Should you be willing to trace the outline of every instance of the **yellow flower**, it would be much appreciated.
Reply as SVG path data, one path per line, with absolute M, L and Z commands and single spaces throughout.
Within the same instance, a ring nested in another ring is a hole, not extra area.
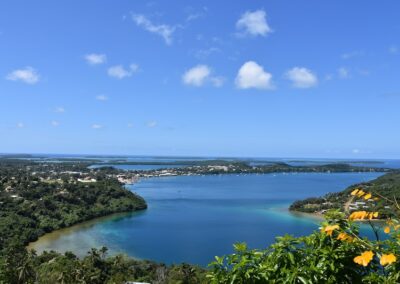
M 365 219 L 367 217 L 368 213 L 369 212 L 363 211 L 356 211 L 352 213 L 351 214 L 349 217 L 350 220 L 356 220 Z
M 370 199 L 372 197 L 371 193 L 367 193 L 369 194 L 366 194 L 363 198 L 366 200 Z
M 321 232 L 325 233 L 330 236 L 332 236 L 333 231 L 340 228 L 339 227 L 338 225 L 328 225 L 326 226 L 322 228 L 321 227 Z
M 360 265 L 363 265 L 364 267 L 368 266 L 369 262 L 373 259 L 374 253 L 371 251 L 365 251 L 360 255 L 354 258 L 354 262 Z
M 383 254 L 380 259 L 380 264 L 383 266 L 389 265 L 393 263 L 394 261 L 395 263 L 397 259 L 396 256 L 392 253 L 388 254 Z
M 377 218 L 379 213 L 377 212 L 369 212 L 371 213 L 367 213 L 368 218 L 371 220 L 374 218 Z
M 342 241 L 351 242 L 353 241 L 353 237 L 343 232 L 339 234 L 337 238 L 337 239 Z
M 356 189 L 352 191 L 351 194 L 353 196 L 354 196 L 358 193 L 359 189 Z
M 387 234 L 389 234 L 391 230 L 389 226 L 387 226 L 384 228 L 384 232 Z
M 359 190 L 357 194 L 358 197 L 362 197 L 365 193 L 363 190 Z

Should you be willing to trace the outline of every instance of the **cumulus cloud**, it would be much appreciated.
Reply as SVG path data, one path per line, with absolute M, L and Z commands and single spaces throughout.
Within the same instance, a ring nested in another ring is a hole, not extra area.
M 198 65 L 196 66 L 191 68 L 184 73 L 182 77 L 182 80 L 184 84 L 193 86 L 198 87 L 200 87 L 207 83 L 211 83 L 211 84 L 216 87 L 220 87 L 224 84 L 224 80 L 225 81 L 223 77 L 211 76 L 212 72 L 211 68 L 206 65 Z
M 235 81 L 236 86 L 240 89 L 248 89 L 252 88 L 261 89 L 273 89 L 274 87 L 272 81 L 272 74 L 265 71 L 262 66 L 253 61 L 249 61 L 244 63 L 239 70 L 237 75 Z
M 136 25 L 142 28 L 151 33 L 157 34 L 158 35 L 162 37 L 167 45 L 171 45 L 173 40 L 172 37 L 174 32 L 176 28 L 165 24 L 159 24 L 157 25 L 152 23 L 148 18 L 143 15 L 139 14 L 134 14 L 132 15 L 132 19 L 136 24 Z
M 266 18 L 266 12 L 263 10 L 257 10 L 253 12 L 249 11 L 244 13 L 236 23 L 236 28 L 240 31 L 240 35 L 261 36 L 265 36 L 273 31 L 268 24 Z
M 136 64 L 132 64 L 127 68 L 125 68 L 125 67 L 121 65 L 117 65 L 113 66 L 108 69 L 108 75 L 115 78 L 120 79 L 121 79 L 132 76 L 134 73 L 138 72 L 139 68 L 140 67 Z
M 39 82 L 40 76 L 37 71 L 33 68 L 29 66 L 22 69 L 18 69 L 13 71 L 6 76 L 7 81 L 8 80 L 15 81 L 20 81 L 29 84 L 35 84 Z
M 92 124 L 91 128 L 95 129 L 99 129 L 103 128 L 103 125 L 97 124 Z
M 88 64 L 93 65 L 97 65 L 105 63 L 107 58 L 105 54 L 99 54 L 91 53 L 93 54 L 88 54 L 84 57 Z
M 108 99 L 108 97 L 104 95 L 98 95 L 97 97 L 96 95 L 96 100 L 103 101 L 107 101 Z
M 292 83 L 293 87 L 298 88 L 308 88 L 316 86 L 318 83 L 318 79 L 316 75 L 313 72 L 306 68 L 302 67 L 295 67 L 291 69 L 286 73 L 286 78 L 293 82 Z
M 198 65 L 188 70 L 183 74 L 182 79 L 184 83 L 188 85 L 192 85 L 197 87 L 202 86 L 209 77 L 211 73 L 211 72 L 210 68 L 206 65 Z

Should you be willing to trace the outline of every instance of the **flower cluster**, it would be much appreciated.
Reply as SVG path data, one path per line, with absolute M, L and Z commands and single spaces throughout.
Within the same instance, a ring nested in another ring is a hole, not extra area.
M 350 235 L 344 232 L 342 232 L 337 236 L 337 240 L 345 241 L 348 242 L 352 242 L 354 239 L 355 238 Z
M 374 250 L 366 250 L 352 260 L 356 263 L 365 267 L 372 261 L 375 255 Z M 374 212 L 360 211 L 354 211 L 349 216 L 349 220 L 362 220 L 366 219 L 371 220 L 378 217 L 379 213 L 375 211 Z M 385 266 L 393 264 L 397 261 L 397 257 L 393 253 L 389 252 L 390 253 L 377 253 L 377 257 L 379 258 L 379 262 L 381 266 Z M 351 192 L 351 196 L 358 198 L 362 198 L 366 200 L 373 198 L 376 202 L 379 198 L 372 196 L 372 193 L 368 193 L 361 189 L 357 188 Z M 399 230 L 400 226 L 397 221 L 389 220 L 385 223 L 388 225 L 384 227 L 384 233 L 389 234 L 393 228 L 393 230 Z M 343 234 L 339 239 L 344 240 L 346 239 Z
M 362 220 L 367 219 L 371 220 L 378 217 L 379 213 L 377 212 L 358 211 L 357 211 L 354 212 L 349 215 L 349 220 Z
M 372 198 L 372 194 L 371 193 L 367 193 L 365 192 L 361 189 L 356 189 L 351 192 L 351 194 L 352 196 L 361 197 L 365 199 L 366 200 L 367 200 Z M 379 198 L 375 198 L 376 201 Z

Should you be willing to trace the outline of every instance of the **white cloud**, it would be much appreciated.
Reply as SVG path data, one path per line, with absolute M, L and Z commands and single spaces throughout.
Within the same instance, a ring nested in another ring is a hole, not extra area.
M 208 83 L 212 84 L 215 87 L 220 87 L 224 84 L 225 80 L 225 78 L 218 76 L 211 76 L 212 72 L 211 68 L 206 65 L 198 65 L 194 67 L 193 67 L 188 70 L 182 75 L 182 79 L 183 83 L 187 85 L 191 85 L 196 87 L 200 87 Z
M 344 79 L 349 78 L 350 74 L 349 70 L 347 68 L 343 67 L 340 68 L 336 71 L 338 71 L 338 75 L 340 79 L 341 78 Z
M 155 121 L 149 121 L 146 125 L 147 127 L 152 128 L 156 127 L 157 126 L 157 122 Z
M 263 10 L 258 10 L 253 12 L 248 11 L 242 15 L 240 19 L 236 22 L 236 27 L 241 33 L 241 35 L 261 36 L 265 36 L 273 31 L 269 26 L 266 20 L 266 12 Z
M 102 64 L 106 62 L 107 58 L 105 54 L 99 54 L 91 53 L 93 54 L 88 54 L 84 57 L 88 64 L 93 65 L 97 65 Z
M 17 123 L 16 127 L 19 128 L 24 128 L 25 127 L 24 123 L 20 122 L 18 123 Z
M 191 85 L 198 87 L 202 86 L 210 76 L 211 72 L 210 68 L 206 65 L 198 65 L 188 70 L 183 74 L 182 79 L 184 83 L 184 84 Z
M 140 67 L 136 64 L 132 64 L 128 67 L 130 68 L 125 68 L 125 67 L 121 65 L 117 65 L 113 66 L 108 69 L 108 75 L 115 78 L 120 79 L 121 79 L 132 76 L 134 73 L 138 72 L 139 68 Z
M 103 126 L 99 124 L 93 124 L 91 127 L 94 129 L 99 129 L 103 128 Z
M 65 111 L 64 107 L 56 107 L 54 110 L 54 112 L 59 113 L 65 113 Z
M 133 21 L 135 22 L 137 26 L 141 27 L 147 31 L 158 35 L 162 37 L 166 43 L 167 45 L 171 45 L 173 40 L 172 39 L 173 34 L 176 28 L 165 24 L 161 24 L 157 25 L 153 24 L 148 18 L 143 15 L 139 14 L 133 14 L 132 17 Z
M 15 81 L 20 81 L 29 84 L 35 84 L 39 81 L 40 77 L 40 76 L 37 71 L 33 68 L 29 66 L 22 69 L 18 69 L 13 71 L 6 76 L 7 81 L 8 80 Z
M 274 87 L 272 81 L 272 74 L 265 71 L 262 66 L 253 61 L 248 61 L 242 65 L 238 72 L 235 82 L 237 87 L 241 89 L 247 89 L 251 88 L 262 89 L 273 89 Z
M 104 95 L 98 95 L 97 97 L 96 95 L 96 100 L 103 101 L 107 101 L 108 99 L 108 97 Z
M 52 122 L 51 120 L 51 125 L 54 127 L 56 127 L 60 125 L 61 124 L 57 121 L 53 120 Z
M 298 88 L 308 88 L 316 86 L 318 83 L 318 79 L 316 75 L 313 72 L 306 68 L 302 67 L 295 67 L 291 69 L 286 73 L 286 78 L 293 82 L 292 83 L 293 87 Z

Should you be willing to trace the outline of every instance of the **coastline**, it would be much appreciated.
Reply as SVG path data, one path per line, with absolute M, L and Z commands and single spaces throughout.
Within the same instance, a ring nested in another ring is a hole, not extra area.
M 324 219 L 324 214 L 320 213 L 312 213 L 297 211 L 293 210 L 289 210 L 289 208 L 287 208 L 289 213 L 297 217 L 305 218 L 309 218 L 321 221 L 325 220 Z
M 38 251 L 40 253 L 46 250 L 50 250 L 46 248 L 46 243 L 65 235 L 71 234 L 78 230 L 92 227 L 99 223 L 106 221 L 110 221 L 115 220 L 142 213 L 146 208 L 143 208 L 132 211 L 112 213 L 112 214 L 97 217 L 77 223 L 71 226 L 58 229 L 48 233 L 43 234 L 35 240 L 28 243 L 25 247 L 29 250 L 33 249 Z M 320 222 L 324 220 L 324 215 L 320 213 L 309 213 L 289 210 L 289 206 L 283 209 L 289 214 L 298 217 L 302 218 L 311 219 Z M 134 183 L 127 183 L 124 185 L 125 187 L 130 185 L 135 184 L 147 179 L 152 178 L 161 178 L 165 176 L 155 176 L 153 177 L 141 177 L 137 179 Z M 271 173 L 251 173 L 249 174 L 256 175 L 265 175 L 278 174 L 276 173 Z M 78 255 L 80 257 L 86 255 L 87 251 L 82 251 L 82 253 Z M 234 173 L 221 173 L 218 175 L 231 175 Z M 280 172 L 283 174 L 292 174 L 294 173 Z M 248 174 L 250 173 L 238 173 L 244 175 Z M 207 174 L 201 174 L 201 176 L 207 176 Z M 182 176 L 187 176 L 185 175 L 179 175 Z
M 96 217 L 85 221 L 74 224 L 74 225 L 58 229 L 51 232 L 46 233 L 40 236 L 35 240 L 28 243 L 25 247 L 29 250 L 34 250 L 40 252 L 40 253 L 46 250 L 45 245 L 53 240 L 58 238 L 63 235 L 71 234 L 78 230 L 83 229 L 90 228 L 94 226 L 100 222 L 118 220 L 130 216 L 143 213 L 146 208 L 143 209 L 125 212 L 118 212 L 103 216 Z M 85 251 L 83 255 L 87 255 Z

